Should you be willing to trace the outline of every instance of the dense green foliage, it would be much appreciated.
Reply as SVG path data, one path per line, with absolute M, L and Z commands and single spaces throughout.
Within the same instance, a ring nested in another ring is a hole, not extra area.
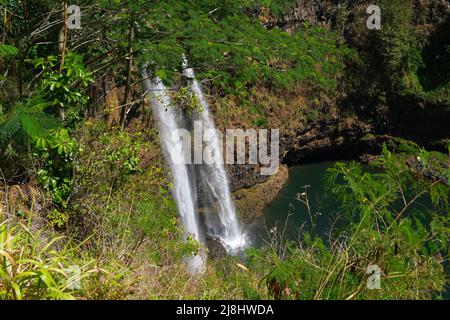
M 157 70 L 157 75 L 164 79 L 171 78 L 179 65 L 181 54 L 186 53 L 191 64 L 196 68 L 200 77 L 211 80 L 212 84 L 227 90 L 233 88 L 240 90 L 263 79 L 266 83 L 284 87 L 291 85 L 297 81 L 312 80 L 326 86 L 332 86 L 335 75 L 342 70 L 343 59 L 348 53 L 345 49 L 337 46 L 335 34 L 322 28 L 305 25 L 301 31 L 291 35 L 277 28 L 267 30 L 253 18 L 245 14 L 255 2 L 229 1 L 201 1 L 190 3 L 175 1 L 159 1 L 152 9 L 157 13 L 144 20 L 151 28 L 143 30 L 145 35 L 136 34 L 137 39 L 151 39 L 151 46 L 146 41 L 139 44 L 142 49 L 144 61 L 153 61 Z
M 450 20 L 449 12 L 447 8 L 425 1 L 421 5 L 411 0 L 382 0 L 377 2 L 381 9 L 381 16 L 382 26 L 380 30 L 369 31 L 361 26 L 366 22 L 362 19 L 354 20 L 354 11 L 363 13 L 365 9 L 372 2 L 368 1 L 352 2 L 341 7 L 341 24 L 350 23 L 347 27 L 349 35 L 348 44 L 359 51 L 359 65 L 351 76 L 356 82 L 351 81 L 355 88 L 354 95 L 367 99 L 379 101 L 386 103 L 386 99 L 402 96 L 413 97 L 420 100 L 448 103 L 450 81 L 447 62 L 450 57 L 448 33 L 443 32 Z M 439 15 L 438 10 L 445 11 Z M 436 28 L 429 28 L 434 24 Z
M 45 137 L 40 137 L 36 138 L 35 151 L 33 155 L 42 162 L 42 167 L 37 173 L 37 179 L 45 189 L 51 192 L 54 203 L 67 207 L 67 198 L 71 192 L 72 182 L 72 165 L 77 149 L 77 143 L 70 135 L 68 129 L 58 129 L 50 131 Z

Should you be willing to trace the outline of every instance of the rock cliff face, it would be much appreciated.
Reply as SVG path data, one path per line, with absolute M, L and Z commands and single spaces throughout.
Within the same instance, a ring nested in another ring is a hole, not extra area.
M 297 131 L 291 136 L 285 137 L 284 146 L 287 152 L 283 160 L 285 163 L 292 164 L 298 163 L 303 160 L 313 160 L 334 159 L 353 157 L 357 156 L 369 147 L 368 142 L 361 139 L 371 132 L 371 127 L 363 122 L 352 118 L 337 118 L 326 119 L 313 122 L 307 125 L 304 129 Z
M 288 167 L 285 165 L 281 165 L 277 173 L 267 178 L 267 180 L 248 188 L 242 188 L 234 193 L 235 203 L 241 221 L 248 222 L 261 215 L 264 209 L 269 203 L 273 201 L 284 184 L 288 179 Z
M 302 128 L 296 128 L 289 130 L 282 130 L 280 140 L 280 161 L 281 165 L 278 173 L 272 176 L 264 176 L 260 174 L 259 167 L 254 165 L 238 165 L 228 166 L 228 173 L 235 198 L 236 205 L 242 220 L 248 220 L 262 214 L 264 207 L 272 201 L 288 178 L 288 165 L 297 164 L 309 161 L 319 161 L 323 160 L 355 158 L 365 153 L 377 153 L 383 141 L 389 140 L 389 136 L 376 136 L 371 134 L 371 127 L 363 122 L 349 118 L 335 118 L 313 121 Z
M 353 158 L 376 149 L 378 143 L 375 138 L 370 136 L 371 131 L 371 127 L 363 122 L 349 118 L 335 118 L 313 121 L 304 127 L 296 128 L 282 128 L 280 131 L 280 163 L 289 165 L 301 163 L 303 161 L 346 158 Z M 243 188 L 248 188 L 258 183 L 266 181 L 269 177 L 260 174 L 260 167 L 255 165 L 228 165 L 228 171 L 233 191 Z

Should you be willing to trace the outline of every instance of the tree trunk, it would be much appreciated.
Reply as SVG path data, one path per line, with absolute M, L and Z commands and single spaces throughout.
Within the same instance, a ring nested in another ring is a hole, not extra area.
M 134 29 L 131 23 L 130 22 L 130 27 L 128 37 L 128 46 L 129 44 L 127 60 L 128 58 L 127 71 L 127 78 L 125 91 L 123 100 L 122 104 L 121 117 L 121 127 L 122 131 L 125 128 L 126 118 L 129 111 L 128 107 L 127 107 L 131 90 L 131 81 L 133 61 L 133 56 L 132 43 L 134 35 Z
M 63 25 L 60 30 L 59 35 L 59 47 L 58 47 L 61 59 L 60 64 L 60 70 L 61 72 L 64 65 L 65 55 L 65 54 L 67 42 L 67 27 L 68 29 L 67 22 L 68 15 L 67 8 L 67 0 L 64 1 L 63 20 Z
M 67 0 L 64 0 L 62 17 L 63 19 L 63 24 L 59 32 L 58 49 L 60 57 L 60 62 L 59 71 L 62 72 L 65 61 L 65 57 L 67 41 L 67 31 L 68 33 L 67 27 L 68 29 L 67 22 L 68 15 L 67 8 Z M 65 113 L 64 111 L 61 107 L 59 111 L 60 117 L 63 121 L 65 118 Z
M 5 44 L 6 42 L 6 38 L 8 30 L 8 13 L 5 7 L 4 12 L 3 26 L 2 37 L 1 42 Z

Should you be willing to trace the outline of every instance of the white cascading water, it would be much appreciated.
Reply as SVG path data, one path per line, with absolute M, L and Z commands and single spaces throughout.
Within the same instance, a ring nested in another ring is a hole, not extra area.
M 199 169 L 202 181 L 206 182 L 206 185 L 219 206 L 219 214 L 220 222 L 223 226 L 221 233 L 216 235 L 220 239 L 228 253 L 235 253 L 245 247 L 245 237 L 240 228 L 234 205 L 231 198 L 229 183 L 223 162 L 217 161 L 213 161 L 213 163 L 203 163 Z M 223 159 L 222 146 L 222 141 L 220 141 L 213 121 L 210 113 L 208 104 L 203 94 L 199 83 L 195 78 L 195 74 L 193 68 L 189 67 L 186 57 L 183 56 L 183 75 L 191 81 L 191 91 L 198 99 L 201 109 L 198 113 L 199 120 L 202 122 L 203 129 L 208 135 L 208 140 L 212 145 L 214 150 L 218 152 L 216 159 Z
M 189 168 L 184 159 L 183 144 L 179 136 L 176 131 L 179 127 L 177 120 L 177 115 L 178 111 L 170 106 L 170 97 L 165 86 L 159 78 L 149 79 L 146 65 L 141 70 L 143 88 L 146 95 L 150 96 L 153 112 L 157 120 L 159 133 L 163 151 L 166 160 L 170 166 L 173 177 L 173 193 L 186 234 L 191 236 L 200 243 L 202 242 L 196 210 L 195 201 L 195 191 L 192 185 L 189 173 Z M 192 257 L 188 261 L 188 271 L 193 274 L 204 271 L 205 263 L 205 258 L 203 253 Z

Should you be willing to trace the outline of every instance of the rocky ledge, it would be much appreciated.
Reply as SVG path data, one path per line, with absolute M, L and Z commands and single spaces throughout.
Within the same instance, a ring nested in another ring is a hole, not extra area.
M 282 187 L 288 179 L 288 167 L 285 165 L 281 165 L 277 173 L 271 176 L 265 181 L 254 185 L 254 186 L 246 188 L 242 188 L 235 192 L 234 191 L 235 204 L 241 221 L 246 222 L 253 220 L 262 214 L 264 209 L 269 203 L 273 201 Z

